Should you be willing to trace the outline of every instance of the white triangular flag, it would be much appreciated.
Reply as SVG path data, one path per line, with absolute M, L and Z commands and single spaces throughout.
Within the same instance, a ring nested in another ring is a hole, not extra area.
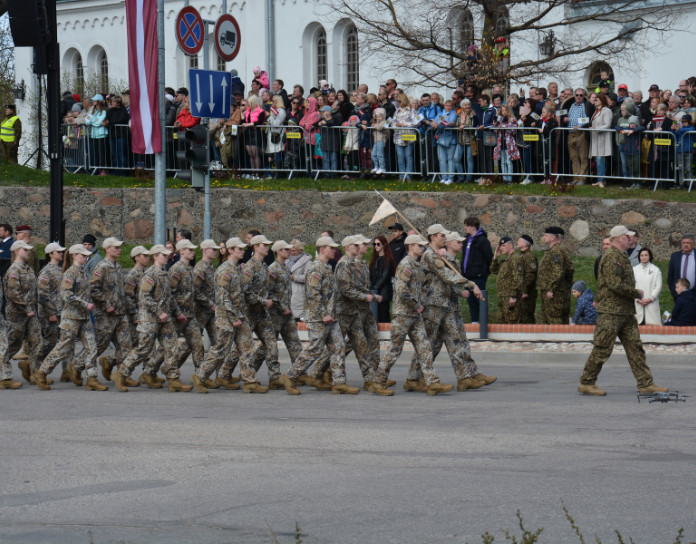
M 375 213 L 370 223 L 372 225 L 377 222 L 393 214 L 397 213 L 396 209 L 389 201 L 385 199 Z

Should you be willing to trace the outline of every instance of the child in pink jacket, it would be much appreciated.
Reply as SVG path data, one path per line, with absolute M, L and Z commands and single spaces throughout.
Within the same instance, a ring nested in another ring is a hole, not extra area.
M 253 68 L 254 78 L 258 80 L 262 88 L 270 90 L 270 84 L 267 72 L 261 70 L 259 66 Z

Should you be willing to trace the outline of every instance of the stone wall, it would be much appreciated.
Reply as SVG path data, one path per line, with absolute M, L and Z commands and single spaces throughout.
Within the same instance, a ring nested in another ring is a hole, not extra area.
M 602 238 L 612 226 L 620 223 L 639 230 L 642 244 L 652 248 L 658 259 L 666 259 L 679 245 L 681 233 L 695 231 L 696 203 L 681 203 L 646 200 L 611 200 L 565 197 L 529 197 L 459 193 L 427 193 L 391 192 L 384 195 L 420 230 L 433 223 L 442 223 L 448 228 L 463 232 L 463 221 L 470 216 L 478 216 L 493 244 L 503 235 L 517 236 L 526 233 L 538 241 L 546 226 L 557 225 L 566 229 L 566 243 L 575 254 L 593 256 L 599 253 Z M 266 192 L 215 188 L 210 195 L 214 238 L 219 241 L 235 235 L 245 235 L 247 229 L 257 228 L 271 239 L 298 239 L 312 244 L 324 228 L 333 230 L 337 239 L 358 232 L 371 236 L 386 234 L 385 228 L 394 222 L 393 217 L 371 227 L 367 226 L 382 199 L 374 192 L 326 193 L 307 191 Z M 130 244 L 153 242 L 154 189 L 94 189 L 66 188 L 64 192 L 67 243 L 77 243 L 89 231 L 99 239 L 115 235 Z M 0 221 L 16 225 L 27 223 L 33 227 L 38 244 L 47 241 L 50 209 L 48 188 L 22 188 L 0 188 Z M 203 229 L 204 195 L 193 190 L 167 190 L 167 226 L 192 230 L 197 241 L 201 241 Z

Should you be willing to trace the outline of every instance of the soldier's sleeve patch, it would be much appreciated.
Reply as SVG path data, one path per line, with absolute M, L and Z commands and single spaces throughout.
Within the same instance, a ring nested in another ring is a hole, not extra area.
M 321 275 L 320 275 L 316 273 L 312 273 L 310 277 L 310 285 L 313 287 L 318 287 L 320 284 L 321 279 Z
M 131 280 L 127 280 L 126 283 L 124 291 L 126 295 L 131 296 L 135 288 L 135 283 Z
M 535 271 L 537 270 L 537 265 L 536 261 L 530 261 L 529 266 L 530 270 Z
M 45 289 L 47 286 L 48 288 L 49 278 L 45 277 L 41 277 L 39 280 L 38 288 L 41 289 Z
M 204 276 L 201 274 L 199 273 L 195 275 L 194 281 L 194 285 L 197 287 L 198 287 L 202 284 L 204 280 Z
M 405 268 L 400 272 L 399 279 L 405 282 L 409 282 L 411 277 L 412 273 L 409 269 Z
M 271 272 L 269 272 L 269 275 L 275 279 L 277 278 L 276 274 L 275 274 Z
M 230 277 L 227 273 L 223 273 L 220 277 L 218 282 L 219 286 L 224 287 L 222 288 L 226 287 L 229 283 L 231 278 Z
M 151 278 L 147 277 L 142 280 L 140 287 L 142 291 L 147 292 L 151 292 L 154 287 L 155 282 Z
M 247 284 L 252 280 L 253 274 L 247 270 L 244 270 L 244 277 L 243 275 L 244 284 Z
M 93 274 L 97 276 L 101 277 L 101 273 L 97 270 L 94 270 Z
M 518 272 L 523 272 L 523 267 L 521 263 L 519 263 L 518 262 L 517 267 Z
M 445 262 L 441 259 L 437 259 L 436 261 L 436 265 L 438 268 L 442 268 L 445 267 Z
M 614 273 L 619 276 L 623 274 L 623 268 L 621 264 L 619 263 L 617 263 L 614 270 Z
M 553 259 L 554 263 L 559 263 L 560 261 L 559 254 L 558 256 L 557 254 L 553 256 Z
M 14 274 L 10 274 L 10 277 L 8 281 L 8 286 L 13 288 L 17 286 L 19 282 L 19 280 L 18 275 Z
M 180 275 L 176 273 L 172 273 L 170 277 L 170 287 L 173 289 L 177 288 L 178 285 L 180 280 Z
M 66 277 L 64 277 L 61 286 L 62 289 L 66 289 L 71 290 L 73 289 L 73 282 L 72 278 Z

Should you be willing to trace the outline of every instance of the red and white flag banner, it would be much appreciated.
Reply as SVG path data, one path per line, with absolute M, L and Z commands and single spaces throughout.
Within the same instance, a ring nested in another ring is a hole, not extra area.
M 125 0 L 126 8 L 130 96 L 131 100 L 131 129 L 132 149 L 135 154 L 146 154 L 159 153 L 162 149 L 162 138 L 160 126 L 159 107 L 157 20 L 157 0 Z

